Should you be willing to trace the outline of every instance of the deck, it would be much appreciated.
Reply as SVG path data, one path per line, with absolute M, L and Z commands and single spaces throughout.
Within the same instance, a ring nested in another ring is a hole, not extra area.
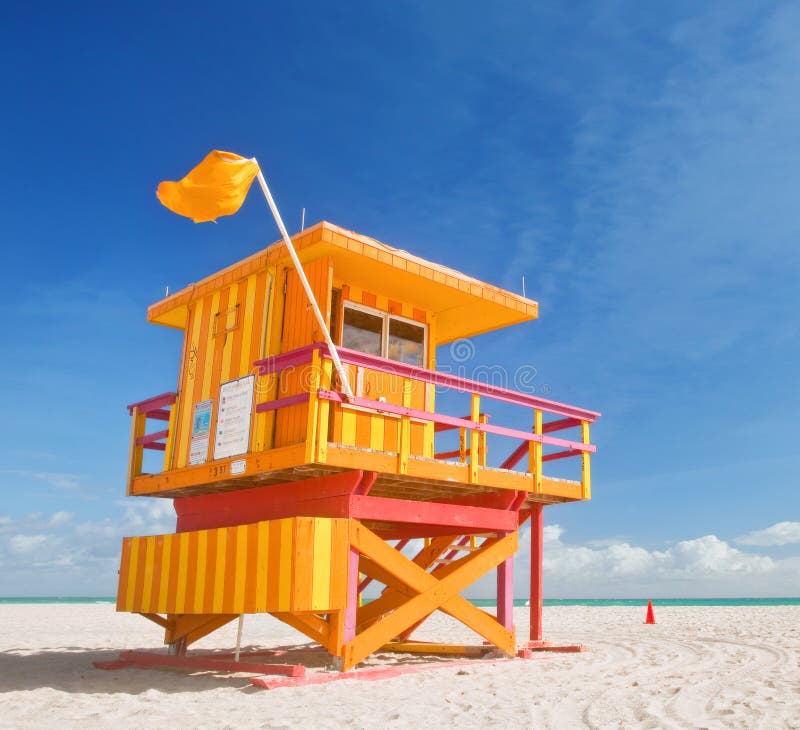
M 177 395 L 168 393 L 128 407 L 133 417 L 129 466 L 128 495 L 180 497 L 300 481 L 345 471 L 362 470 L 376 473 L 371 496 L 420 501 L 440 501 L 505 490 L 524 492 L 528 503 L 557 503 L 591 498 L 590 458 L 596 449 L 589 439 L 589 427 L 600 414 L 587 410 L 446 373 L 428 370 L 343 348 L 336 349 L 356 385 L 354 398 L 349 402 L 337 388 L 326 345 L 315 344 L 255 362 L 259 378 L 254 397 L 253 418 L 269 418 L 273 439 L 270 448 L 181 468 L 170 468 Z M 529 415 L 529 430 L 494 424 L 486 413 L 494 401 L 523 407 Z M 468 415 L 454 415 L 436 411 L 434 394 L 445 390 L 467 395 L 470 406 Z M 544 473 L 549 463 L 564 460 L 577 460 L 580 464 L 580 480 L 565 479 Z M 165 469 L 159 473 L 141 473 L 144 449 L 165 451 Z M 490 437 L 509 455 L 496 466 L 488 465 L 486 438 Z M 445 435 L 457 439 L 457 448 L 436 451 L 437 442 Z M 147 433 L 148 421 L 168 421 L 168 428 Z

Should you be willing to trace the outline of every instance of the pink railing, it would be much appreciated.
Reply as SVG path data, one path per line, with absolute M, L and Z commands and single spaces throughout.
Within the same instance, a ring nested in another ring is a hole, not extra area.
M 131 490 L 132 480 L 142 474 L 143 449 L 166 451 L 166 441 L 169 435 L 169 428 L 149 433 L 146 433 L 148 419 L 164 422 L 170 422 L 172 415 L 172 409 L 177 397 L 175 393 L 169 392 L 126 406 L 132 418 L 132 423 L 127 482 L 129 495 Z
M 349 404 L 379 414 L 392 414 L 401 418 L 433 423 L 435 432 L 459 429 L 462 435 L 462 447 L 458 452 L 452 451 L 438 454 L 442 459 L 459 454 L 474 467 L 485 466 L 485 434 L 493 434 L 517 440 L 521 442 L 501 464 L 501 468 L 513 469 L 528 455 L 528 469 L 540 483 L 543 462 L 580 456 L 582 463 L 582 480 L 585 495 L 589 492 L 589 455 L 597 450 L 589 440 L 589 425 L 599 417 L 599 413 L 447 373 L 433 371 L 344 348 L 337 348 L 342 363 L 399 377 L 406 383 L 414 381 L 471 395 L 471 413 L 467 416 L 454 416 L 411 407 L 408 403 L 396 404 L 359 396 L 349 399 L 338 390 L 315 386 L 320 378 L 309 377 L 310 389 L 318 400 Z M 327 345 L 317 343 L 290 352 L 256 361 L 262 375 L 277 374 L 290 367 L 305 366 L 311 363 L 316 350 L 321 360 L 330 362 Z M 532 427 L 530 431 L 492 424 L 481 410 L 481 404 L 486 398 L 532 409 Z M 306 392 L 258 403 L 255 410 L 262 412 L 309 400 L 311 393 Z M 580 437 L 575 440 L 548 435 L 573 428 L 580 428 Z M 557 451 L 543 455 L 542 446 L 557 447 Z M 555 417 L 545 422 L 544 415 Z M 469 447 L 463 444 L 468 434 Z

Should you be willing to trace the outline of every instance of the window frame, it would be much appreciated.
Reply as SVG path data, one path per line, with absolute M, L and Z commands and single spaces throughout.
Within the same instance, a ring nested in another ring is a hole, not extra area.
M 408 364 L 398 360 L 394 360 L 388 356 L 389 340 L 389 323 L 391 318 L 423 329 L 423 361 L 421 365 L 411 365 L 411 367 L 420 367 L 428 370 L 428 349 L 429 327 L 427 322 L 423 322 L 398 315 L 352 301 L 343 299 L 342 304 L 340 344 L 344 347 L 343 341 L 344 333 L 345 309 L 349 308 L 382 318 L 381 341 L 381 358 L 404 364 Z

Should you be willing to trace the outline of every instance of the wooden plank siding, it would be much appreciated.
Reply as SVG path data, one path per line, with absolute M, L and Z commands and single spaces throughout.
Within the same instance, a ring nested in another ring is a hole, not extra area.
M 116 610 L 141 613 L 192 614 L 233 614 L 284 611 L 326 611 L 344 609 L 346 602 L 346 585 L 335 571 L 345 564 L 349 547 L 349 520 L 345 518 L 293 517 L 236 526 L 163 535 L 124 538 Z
M 188 466 L 194 405 L 204 400 L 213 399 L 211 434 L 207 459 L 212 461 L 217 403 L 220 384 L 246 375 L 253 372 L 253 362 L 266 354 L 266 346 L 269 327 L 268 311 L 273 279 L 271 272 L 262 270 L 232 282 L 217 291 L 212 292 L 190 304 L 179 378 L 179 389 L 174 430 L 170 435 L 173 458 L 170 468 L 180 468 Z M 264 436 L 266 416 L 257 416 L 255 420 L 251 442 L 259 447 L 266 448 Z
M 316 319 L 296 271 L 288 268 L 285 272 L 286 289 L 280 351 L 286 352 L 323 340 L 324 336 Z M 308 404 L 297 404 L 280 409 L 275 416 L 274 448 L 305 441 L 307 434 Z M 330 307 L 332 283 L 332 265 L 329 258 L 325 257 L 304 264 L 305 273 L 327 325 L 330 326 Z M 278 395 L 281 398 L 308 391 L 311 378 L 309 367 L 286 368 L 280 377 Z
M 330 442 L 377 451 L 398 452 L 400 448 L 400 418 L 389 414 L 378 414 L 343 405 L 333 407 L 329 435 Z M 423 367 L 435 370 L 435 350 L 430 318 L 425 311 L 415 307 L 410 303 L 391 299 L 378 293 L 335 280 L 333 285 L 341 287 L 343 303 L 351 302 L 368 306 L 380 311 L 401 316 L 428 325 L 427 350 Z M 404 397 L 402 377 L 369 369 L 348 366 L 350 382 L 356 394 L 375 399 L 382 397 L 389 403 L 401 405 Z M 410 426 L 410 453 L 415 456 L 434 457 L 434 433 L 433 424 L 413 421 Z M 411 408 L 433 411 L 435 398 L 434 388 L 418 382 L 411 382 Z

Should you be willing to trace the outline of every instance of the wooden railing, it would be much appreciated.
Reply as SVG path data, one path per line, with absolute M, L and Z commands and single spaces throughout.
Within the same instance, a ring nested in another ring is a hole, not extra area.
M 461 436 L 460 450 L 438 453 L 439 458 L 457 457 L 468 466 L 470 483 L 478 483 L 479 468 L 486 466 L 486 434 L 493 434 L 519 443 L 499 467 L 512 470 L 525 461 L 525 470 L 534 477 L 533 491 L 542 492 L 543 464 L 551 461 L 574 458 L 580 459 L 582 497 L 587 500 L 591 494 L 590 456 L 597 449 L 590 441 L 589 426 L 599 417 L 599 413 L 447 373 L 433 371 L 343 348 L 336 348 L 343 364 L 386 374 L 400 379 L 398 403 L 386 402 L 378 392 L 378 398 L 369 398 L 358 395 L 350 399 L 331 386 L 331 360 L 326 346 L 320 343 L 257 361 L 261 375 L 278 374 L 290 367 L 311 367 L 304 392 L 269 399 L 256 405 L 256 412 L 274 411 L 286 406 L 309 402 L 307 451 L 311 454 L 316 443 L 323 450 L 326 446 L 331 404 L 355 407 L 377 415 L 388 415 L 399 419 L 395 449 L 385 449 L 397 453 L 397 474 L 408 473 L 408 461 L 411 454 L 411 421 L 431 423 L 435 432 L 458 429 Z M 417 382 L 469 395 L 471 406 L 469 415 L 457 416 L 411 407 L 411 394 Z M 490 423 L 483 410 L 491 400 L 530 408 L 531 430 L 524 430 Z M 579 436 L 573 439 L 557 437 L 550 434 L 579 428 Z M 551 453 L 543 454 L 544 446 L 557 448 Z
M 132 418 L 126 491 L 128 495 L 132 494 L 132 487 L 133 479 L 142 474 L 143 455 L 145 449 L 157 450 L 166 452 L 168 435 L 174 426 L 175 410 L 173 406 L 176 400 L 176 393 L 169 392 L 126 406 Z M 147 419 L 168 422 L 168 428 L 146 434 Z M 165 465 L 167 462 L 167 456 L 165 452 Z

